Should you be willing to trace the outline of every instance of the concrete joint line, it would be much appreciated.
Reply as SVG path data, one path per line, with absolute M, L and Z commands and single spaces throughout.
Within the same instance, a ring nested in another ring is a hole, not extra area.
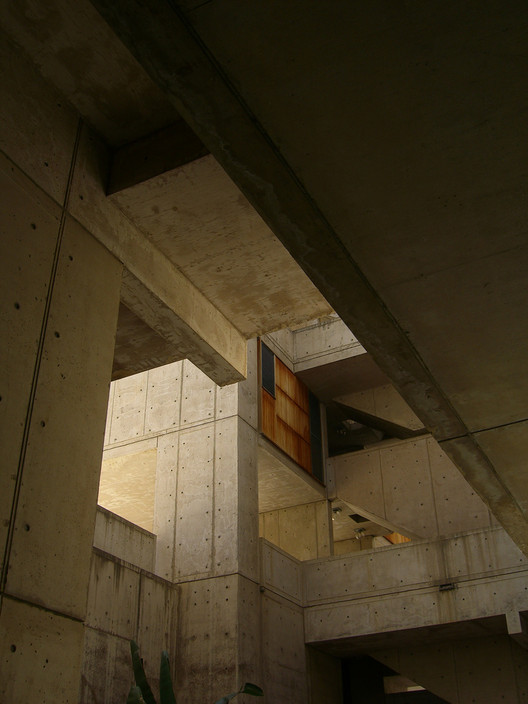
M 22 479 L 30 430 L 44 347 L 60 254 L 68 206 L 79 147 L 83 124 L 82 118 L 79 118 L 74 143 L 60 219 L 50 275 L 38 345 L 37 350 L 23 432 L 13 498 L 10 515 L 8 531 L 3 559 L 2 572 L 0 578 L 0 590 L 4 590 L 6 586 L 11 552 L 14 534 L 14 528 L 22 483 Z
M 35 603 L 31 601 L 14 595 L 4 591 L 1 591 L 2 600 L 10 600 L 36 609 L 45 613 L 49 614 L 78 623 L 84 624 L 84 620 L 66 613 L 61 612 L 55 609 L 52 609 L 40 604 Z

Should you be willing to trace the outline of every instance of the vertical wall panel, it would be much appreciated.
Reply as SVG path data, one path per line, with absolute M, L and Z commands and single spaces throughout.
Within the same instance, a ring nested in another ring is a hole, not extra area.
M 174 429 L 178 427 L 180 422 L 180 413 L 182 362 L 177 362 L 148 371 L 145 423 L 145 432 L 148 433 Z
M 67 220 L 54 286 L 28 439 L 6 586 L 8 592 L 21 598 L 40 603 L 58 611 L 82 618 L 84 614 L 100 467 L 120 289 L 121 265 L 94 239 L 72 220 Z
M 110 443 L 139 438 L 144 434 L 146 401 L 148 381 L 148 372 L 143 372 L 116 381 L 113 400 L 113 408 L 110 432 Z
M 182 372 L 183 376 L 181 415 L 181 425 L 186 426 L 201 421 L 209 421 L 214 419 L 215 404 L 215 384 L 193 364 L 186 360 L 183 363 L 183 368 Z
M 211 423 L 180 433 L 177 494 L 176 537 L 175 553 L 176 557 L 175 577 L 203 574 L 210 572 L 212 564 L 212 530 L 214 462 L 214 425 Z
M 14 493 L 25 423 L 27 416 L 41 330 L 60 220 L 60 209 L 18 171 L 13 172 L 7 160 L 0 158 L 0 187 L 4 204 L 0 211 L 0 317 L 2 324 L 2 342 L 0 349 L 0 444 L 2 450 L 2 471 L 0 475 L 0 551 L 3 557 Z

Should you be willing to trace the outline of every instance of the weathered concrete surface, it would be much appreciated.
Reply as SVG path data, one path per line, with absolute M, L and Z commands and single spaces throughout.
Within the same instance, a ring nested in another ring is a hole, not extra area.
M 162 648 L 169 651 L 173 680 L 178 701 L 191 703 L 197 700 L 210 701 L 235 689 L 246 681 L 260 682 L 262 678 L 260 667 L 259 601 L 261 597 L 257 584 L 236 574 L 202 580 L 183 582 L 177 586 L 94 549 L 91 574 L 81 692 L 81 704 L 107 704 L 126 699 L 132 676 L 128 641 L 132 638 L 139 643 L 147 677 L 156 695 L 159 672 L 159 659 Z
M 294 347 L 295 373 L 308 369 L 331 363 L 365 353 L 364 349 L 353 334 L 338 316 L 334 314 L 305 327 L 292 331 Z
M 331 523 L 327 500 L 315 502 L 267 512 L 259 514 L 260 536 L 300 560 L 308 560 L 331 555 Z
M 266 592 L 261 599 L 263 679 L 266 691 L 266 699 L 277 704 L 286 700 L 299 704 L 307 702 L 307 677 L 304 641 L 303 612 L 301 607 L 275 594 Z M 280 633 L 280 639 L 276 636 Z
M 527 561 L 502 528 L 470 533 L 444 540 L 407 544 L 306 563 L 304 567 L 305 580 L 305 630 L 307 642 L 337 641 L 376 635 L 409 629 L 501 616 L 512 610 L 522 612 L 528 608 Z M 454 585 L 444 592 L 438 588 L 445 584 Z
M 263 436 L 261 435 L 258 440 L 259 492 L 259 512 L 264 513 L 276 510 L 320 501 L 325 498 L 325 487 L 309 475 L 292 460 Z
M 247 563 L 245 569 L 255 576 L 256 563 L 257 519 L 256 415 L 256 345 L 252 342 L 248 378 L 243 384 L 221 389 L 190 362 L 175 363 L 114 382 L 110 395 L 103 469 L 101 502 L 111 494 L 115 501 L 112 508 L 136 523 L 147 512 L 157 537 L 156 572 L 165 578 L 178 580 L 193 575 L 211 576 L 236 571 L 239 559 Z M 122 489 L 112 489 L 112 477 L 107 475 L 113 465 Z M 154 459 L 153 472 L 145 477 L 144 466 L 147 458 Z M 131 473 L 136 477 L 130 485 Z
M 90 4 L 84 2 L 74 5 L 64 0 L 52 0 L 44 4 L 31 0 L 22 6 L 15 2 L 4 3 L 0 10 L 0 23 L 16 43 L 31 57 L 46 80 L 55 85 L 63 97 L 62 102 L 69 102 L 101 134 L 113 145 L 125 144 L 173 123 L 177 117 L 176 111 L 127 50 L 119 41 Z M 123 91 L 123 77 L 134 90 Z
M 327 315 L 332 309 L 292 259 L 284 247 L 214 158 L 209 155 L 113 195 L 109 198 L 184 275 L 248 339 L 266 332 L 307 322 L 315 317 Z
M 334 457 L 329 460 L 334 476 L 336 496 L 366 515 L 372 520 L 378 519 L 381 524 L 395 526 L 395 530 L 409 537 L 436 537 L 491 526 L 491 518 L 487 507 L 432 437 L 399 441 L 387 441 L 367 449 Z
M 176 622 L 178 594 L 172 585 L 134 566 L 95 549 L 92 558 L 82 673 L 80 700 L 82 704 L 111 704 L 117 701 L 125 701 L 133 679 L 130 655 L 129 639 L 133 639 L 139 643 L 146 673 L 155 693 L 159 679 L 159 659 L 162 648 L 167 650 L 173 655 L 172 670 L 174 674 L 174 659 L 177 629 L 170 625 Z
M 301 561 L 272 544 L 264 539 L 260 540 L 261 582 L 263 587 L 299 605 L 304 605 L 304 592 L 303 569 Z
M 131 521 L 147 531 L 152 532 L 154 517 L 154 506 L 157 459 L 157 449 L 155 446 L 148 449 L 132 447 L 137 451 L 130 454 L 122 454 L 112 457 L 110 453 L 104 453 L 99 486 L 99 504 L 109 510 L 118 512 L 123 518 Z
M 20 450 L 17 485 L 12 511 L 7 580 L 4 585 L 8 593 L 31 600 L 36 599 L 50 607 L 81 618 L 84 610 L 87 563 L 93 530 L 100 461 L 119 292 L 121 266 L 98 242 L 72 220 L 66 220 L 56 264 L 50 279 L 50 303 L 44 314 L 41 345 L 34 362 L 37 371 L 28 404 L 26 432 Z M 72 553 L 78 555 L 78 561 L 71 562 Z
M 112 380 L 118 379 L 180 360 L 182 356 L 178 348 L 152 329 L 143 321 L 122 303 L 120 304 L 113 365 Z
M 3 595 L 0 622 L 0 641 L 2 645 L 2 655 L 0 659 L 0 696 L 3 703 L 22 704 L 29 701 L 37 701 L 49 704 L 58 700 L 67 704 L 76 704 L 78 698 L 83 640 L 83 625 L 79 622 Z
M 68 171 L 75 171 L 76 143 L 70 142 L 68 161 L 61 140 L 49 152 L 41 151 L 38 137 L 32 152 L 32 124 L 20 122 L 17 139 L 7 144 L 11 154 L 39 182 L 38 186 L 12 162 L 2 156 L 5 203 L 2 241 L 4 248 L 2 282 L 5 286 L 2 317 L 7 343 L 2 349 L 2 413 L 6 413 L 5 462 L 2 466 L 2 601 L 0 619 L 5 638 L 13 639 L 17 631 L 21 641 L 20 656 L 2 660 L 3 698 L 13 702 L 47 698 L 47 678 L 57 679 L 63 667 L 67 672 L 59 686 L 63 701 L 76 701 L 92 538 L 107 399 L 120 288 L 121 266 L 91 235 L 68 215 L 69 190 Z M 53 111 L 47 99 L 42 102 L 42 113 L 59 122 L 66 116 L 62 110 Z M 7 80 L 7 106 L 12 105 L 14 85 Z M 49 155 L 44 166 L 35 163 L 45 153 Z M 64 185 L 60 206 L 49 197 L 58 198 Z M 20 618 L 28 624 L 24 634 L 20 628 Z M 11 597 L 26 602 L 15 607 Z M 34 656 L 36 663 L 21 673 Z M 46 663 L 46 651 L 55 653 Z M 32 638 L 35 646 L 27 652 Z M 24 616 L 13 616 L 22 609 Z
M 156 547 L 156 536 L 134 524 L 98 505 L 97 509 L 93 545 L 98 549 L 149 572 L 154 572 Z

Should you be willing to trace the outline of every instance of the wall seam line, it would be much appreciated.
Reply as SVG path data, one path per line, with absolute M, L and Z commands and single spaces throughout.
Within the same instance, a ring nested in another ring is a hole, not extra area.
M 14 536 L 14 524 L 16 520 L 30 430 L 33 418 L 33 413 L 43 353 L 57 272 L 71 191 L 83 124 L 82 118 L 79 118 L 70 164 L 64 200 L 62 207 L 49 281 L 39 338 L 27 410 L 22 438 L 12 503 L 11 508 L 0 582 L 0 592 L 3 593 L 7 582 L 10 558 Z M 3 607 L 0 602 L 0 612 Z

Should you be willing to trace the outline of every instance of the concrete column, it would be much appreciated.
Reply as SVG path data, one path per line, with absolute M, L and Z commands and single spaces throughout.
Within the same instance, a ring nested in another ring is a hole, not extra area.
M 146 412 L 160 402 L 162 407 L 156 419 L 146 423 L 145 432 L 157 432 L 157 464 L 154 519 L 154 531 L 157 537 L 156 574 L 176 584 L 179 596 L 175 629 L 178 654 L 175 660 L 178 701 L 213 701 L 235 689 L 246 680 L 260 682 L 258 513 L 256 344 L 251 341 L 248 358 L 248 379 L 243 383 L 220 388 L 188 361 L 149 372 Z
M 119 299 L 121 264 L 68 214 L 69 185 L 61 206 L 6 159 L 0 162 L 4 208 L 1 212 L 0 295 L 3 341 L 0 363 L 0 397 L 2 464 L 0 476 L 2 570 L 0 620 L 0 701 L 13 702 L 78 701 L 83 635 L 99 473 Z M 69 171 L 74 171 L 76 148 L 74 144 Z

